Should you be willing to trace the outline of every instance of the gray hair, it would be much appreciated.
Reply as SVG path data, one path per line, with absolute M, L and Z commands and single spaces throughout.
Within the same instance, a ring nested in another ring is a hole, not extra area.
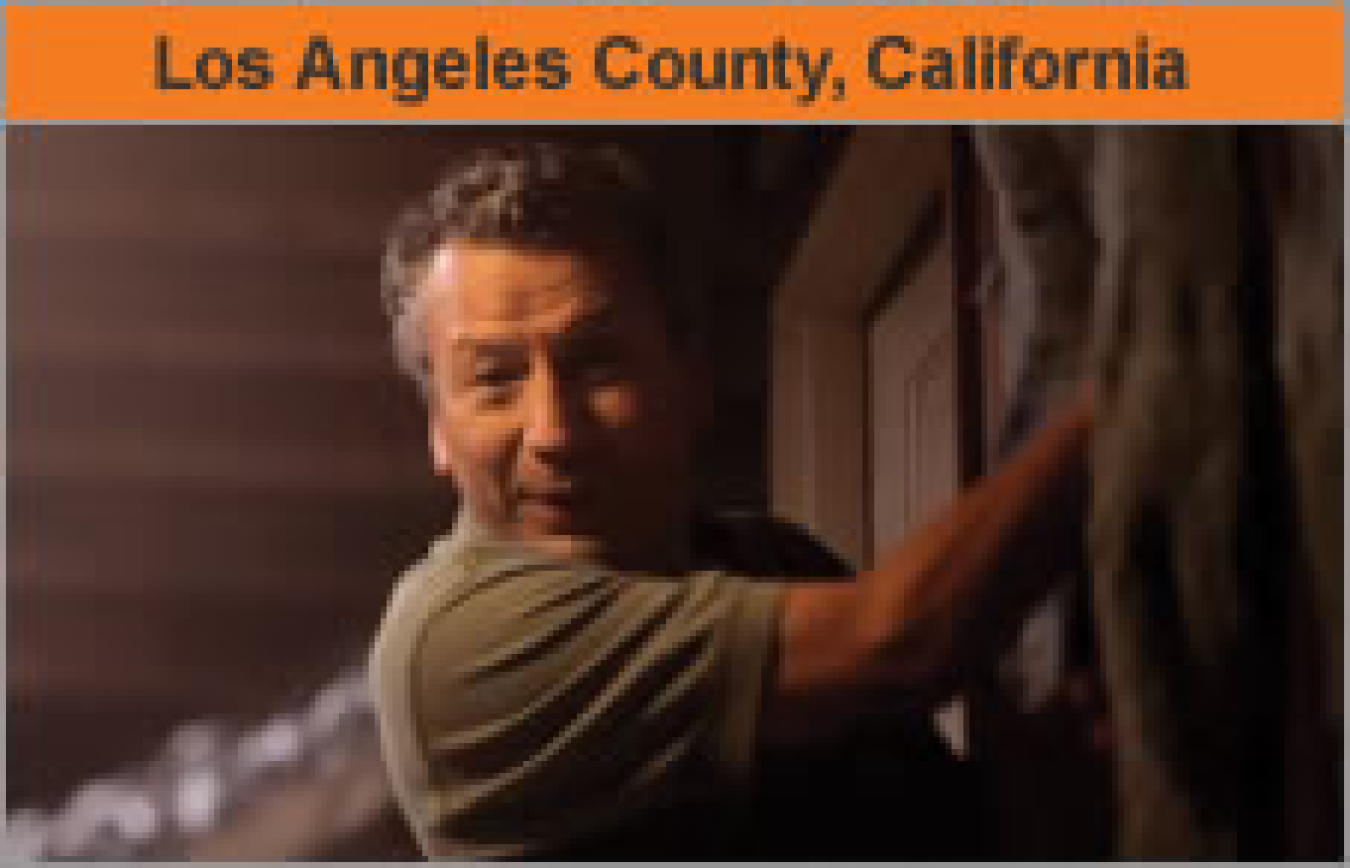
M 416 382 L 426 397 L 430 395 L 427 359 L 419 305 L 419 287 L 436 252 L 450 241 L 500 242 L 528 249 L 573 251 L 600 256 L 637 269 L 656 294 L 676 346 L 687 348 L 693 339 L 689 295 L 676 278 L 660 198 L 637 163 L 617 149 L 533 141 L 516 141 L 477 148 L 455 159 L 434 191 L 402 212 L 389 235 L 383 261 L 382 298 L 391 323 L 395 355 L 400 368 Z

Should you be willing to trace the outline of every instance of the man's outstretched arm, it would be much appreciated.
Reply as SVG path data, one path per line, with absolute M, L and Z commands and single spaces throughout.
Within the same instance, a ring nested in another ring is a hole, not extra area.
M 776 669 L 768 690 L 760 726 L 761 738 L 771 744 L 792 745 L 829 736 L 872 709 L 904 703 L 923 711 L 938 706 L 954 692 L 971 666 L 992 659 L 1011 639 L 1023 616 L 1050 588 L 1081 542 L 1086 507 L 1087 450 L 1092 424 L 1092 399 L 1087 390 L 1004 468 L 958 496 L 952 507 L 851 583 L 804 583 L 789 588 L 784 597 Z

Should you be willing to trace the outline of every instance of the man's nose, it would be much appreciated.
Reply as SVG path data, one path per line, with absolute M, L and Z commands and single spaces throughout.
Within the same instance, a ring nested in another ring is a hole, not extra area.
M 578 416 L 575 405 L 575 396 L 569 394 L 565 383 L 553 372 L 543 372 L 533 379 L 527 404 L 527 416 L 524 432 L 524 441 L 526 448 L 539 457 L 556 460 L 565 457 L 575 448 L 578 432 Z

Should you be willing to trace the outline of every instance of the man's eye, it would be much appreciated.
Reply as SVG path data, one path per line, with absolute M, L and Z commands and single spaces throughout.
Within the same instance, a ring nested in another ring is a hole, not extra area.
M 472 359 L 467 366 L 468 381 L 476 385 L 503 385 L 519 379 L 524 375 L 525 367 L 518 359 L 494 354 L 484 354 Z
M 505 385 L 513 382 L 516 377 L 516 372 L 510 368 L 503 366 L 484 366 L 475 368 L 472 373 L 472 380 L 476 385 L 497 386 Z
M 484 363 L 472 367 L 469 371 L 468 381 L 469 387 L 480 399 L 489 403 L 501 403 L 509 398 L 522 376 L 516 366 L 505 364 Z

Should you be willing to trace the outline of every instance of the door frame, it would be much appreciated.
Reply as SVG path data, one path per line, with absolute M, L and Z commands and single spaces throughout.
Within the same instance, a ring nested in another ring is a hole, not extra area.
M 771 306 L 770 417 L 770 503 L 775 513 L 803 525 L 857 567 L 870 563 L 871 483 L 868 334 L 873 317 L 907 271 L 923 264 L 925 234 L 937 207 L 949 222 L 954 251 L 961 237 L 952 215 L 963 199 L 953 182 L 953 158 L 964 136 L 947 126 L 859 126 L 847 146 L 773 297 Z M 978 302 L 959 288 L 968 284 L 958 252 L 953 263 L 956 353 L 958 477 L 963 484 L 978 474 L 969 445 L 984 440 L 978 402 L 970 401 L 982 388 Z

